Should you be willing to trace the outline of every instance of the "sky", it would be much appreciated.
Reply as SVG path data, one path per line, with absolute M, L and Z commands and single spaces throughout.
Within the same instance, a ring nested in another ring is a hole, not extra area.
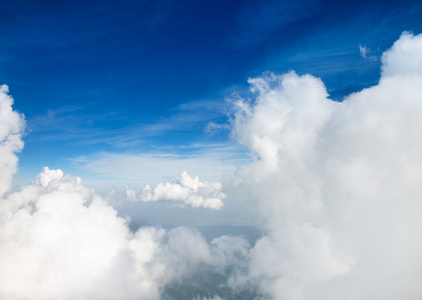
M 379 80 L 380 55 L 405 31 L 421 32 L 421 5 L 420 1 L 299 1 L 110 1 L 92 2 L 80 1 L 3 1 L 0 8 L 3 13 L 1 24 L 0 83 L 7 84 L 16 101 L 15 108 L 26 115 L 25 150 L 20 154 L 19 183 L 24 184 L 33 179 L 44 166 L 63 169 L 67 173 L 83 176 L 86 182 L 105 191 L 108 184 L 137 184 L 157 183 L 165 176 L 175 176 L 182 172 L 177 162 L 181 158 L 195 156 L 205 164 L 199 168 L 190 167 L 184 171 L 217 180 L 227 170 L 220 161 L 248 159 L 247 151 L 231 140 L 228 128 L 230 108 L 227 100 L 236 95 L 247 96 L 248 88 L 247 79 L 269 71 L 281 74 L 293 69 L 299 74 L 309 73 L 324 80 L 332 99 L 341 100 L 344 96 L 374 84 Z M 136 175 L 124 170 L 132 156 L 155 162 L 162 155 L 171 157 L 168 170 L 153 175 L 142 167 L 143 161 L 136 164 Z
M 11 299 L 298 299 L 302 300 L 353 299 L 419 299 L 422 295 L 420 270 L 422 266 L 421 219 L 422 145 L 420 141 L 422 104 L 422 1 L 123 1 L 88 3 L 81 1 L 4 1 L 0 5 L 0 175 L 0 298 Z

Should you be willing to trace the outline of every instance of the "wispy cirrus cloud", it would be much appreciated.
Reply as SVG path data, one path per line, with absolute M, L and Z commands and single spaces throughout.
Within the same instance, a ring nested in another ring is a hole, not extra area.
M 83 106 L 75 107 L 64 107 L 56 109 L 49 109 L 45 114 L 34 116 L 28 119 L 28 131 L 32 133 L 28 138 L 29 143 L 34 140 L 41 141 L 70 141 L 79 145 L 97 145 L 104 144 L 116 148 L 129 147 L 143 144 L 147 139 L 154 138 L 159 138 L 175 132 L 184 132 L 195 131 L 199 127 L 206 128 L 209 121 L 217 119 L 225 119 L 227 115 L 225 107 L 226 105 L 225 101 L 215 101 L 201 100 L 181 104 L 177 107 L 170 110 L 170 114 L 166 117 L 164 117 L 144 123 L 129 121 L 122 112 L 117 111 L 100 114 L 88 114 Z
M 374 54 L 375 52 L 369 48 L 365 46 L 363 46 L 359 44 L 359 51 L 362 58 L 363 56 L 363 58 L 371 61 L 375 61 L 379 60 L 378 56 L 377 56 Z

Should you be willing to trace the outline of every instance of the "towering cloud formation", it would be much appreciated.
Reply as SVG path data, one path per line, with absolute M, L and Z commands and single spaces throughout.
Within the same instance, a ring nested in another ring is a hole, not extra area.
M 269 235 L 258 241 L 250 256 L 250 268 L 248 274 L 237 278 L 237 284 L 259 281 L 262 292 L 274 299 L 415 299 L 422 297 L 422 255 L 422 242 L 420 238 L 422 230 L 422 139 L 422 35 L 414 36 L 405 32 L 396 43 L 382 57 L 382 75 L 378 85 L 351 95 L 340 103 L 329 100 L 325 87 L 320 80 L 309 75 L 299 76 L 293 72 L 280 76 L 269 74 L 249 81 L 257 96 L 255 102 L 238 101 L 234 122 L 234 131 L 238 139 L 256 155 L 256 161 L 242 171 L 240 184 L 257 203 Z

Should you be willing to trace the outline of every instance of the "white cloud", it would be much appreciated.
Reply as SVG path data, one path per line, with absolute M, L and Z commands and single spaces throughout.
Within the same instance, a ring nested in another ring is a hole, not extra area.
M 382 67 L 382 75 L 384 79 L 391 76 L 415 76 L 419 77 L 421 75 L 422 61 L 422 56 L 420 53 L 422 46 L 422 40 L 419 36 L 415 36 L 405 31 L 401 36 L 400 39 L 393 44 L 392 48 L 387 51 L 383 54 L 381 59 L 383 64 Z
M 224 243 L 221 237 L 209 245 L 197 230 L 181 227 L 168 231 L 152 227 L 142 227 L 135 233 L 128 231 L 128 221 L 117 216 L 117 212 L 92 190 L 82 185 L 80 177 L 64 176 L 62 171 L 45 168 L 33 183 L 1 200 L 0 205 L 0 225 L 2 229 L 0 233 L 0 298 L 6 299 L 159 299 L 160 290 L 166 283 L 182 278 L 200 266 L 211 268 L 221 268 L 230 265 L 235 253 L 247 253 L 247 243 L 235 238 L 225 237 L 229 242 Z M 200 188 L 201 182 L 190 182 L 191 186 L 196 184 Z
M 367 58 L 367 54 L 368 50 L 365 46 L 359 45 L 360 54 L 363 58 Z
M 25 125 L 25 121 L 23 116 L 12 109 L 13 102 L 13 98 L 8 94 L 9 90 L 7 85 L 1 85 L 0 88 L 0 195 L 4 194 L 10 187 L 13 174 L 15 173 L 18 161 L 15 153 L 19 152 L 23 147 L 23 143 L 21 139 Z
M 377 61 L 379 58 L 377 56 L 373 55 L 373 51 L 372 51 L 368 48 L 359 44 L 360 55 L 365 59 L 372 61 Z
M 143 229 L 134 235 L 130 233 L 124 219 L 116 217 L 117 212 L 89 189 L 83 186 L 79 178 L 66 176 L 59 170 L 50 170 L 46 167 L 34 183 L 2 200 L 0 210 L 2 231 L 0 237 L 0 278 L 2 282 L 0 294 L 5 299 L 37 299 L 118 298 L 122 297 L 130 299 L 139 298 L 141 294 L 147 299 L 158 298 L 158 291 L 152 275 L 148 271 L 147 264 L 153 259 L 161 237 L 165 233 L 152 229 Z
M 250 80 L 253 89 L 257 94 L 255 101 L 241 101 L 237 103 L 234 122 L 234 132 L 240 142 L 248 147 L 256 156 L 255 162 L 244 167 L 231 189 L 241 189 L 245 198 L 254 201 L 269 234 L 258 241 L 250 255 L 249 273 L 232 278 L 233 285 L 244 286 L 258 281 L 262 292 L 274 299 L 415 299 L 421 296 L 422 243 L 419 237 L 422 230 L 422 221 L 420 217 L 422 188 L 422 143 L 420 136 L 422 129 L 422 35 L 415 36 L 405 33 L 383 56 L 382 76 L 378 85 L 350 95 L 342 103 L 331 101 L 321 80 L 309 75 L 299 76 L 293 72 L 280 76 L 269 74 Z
M 149 185 L 145 186 L 139 196 L 135 194 L 137 193 L 127 185 L 125 185 L 126 191 L 126 196 L 128 200 L 135 201 L 151 202 L 152 201 L 176 201 L 184 203 L 184 205 L 196 208 L 222 209 L 223 203 L 221 199 L 225 198 L 225 194 L 221 192 L 221 183 L 217 182 L 209 183 L 211 182 L 202 181 L 197 177 L 190 177 L 186 172 L 182 172 L 179 178 L 174 179 L 174 183 L 167 182 L 165 183 L 160 183 L 153 188 Z

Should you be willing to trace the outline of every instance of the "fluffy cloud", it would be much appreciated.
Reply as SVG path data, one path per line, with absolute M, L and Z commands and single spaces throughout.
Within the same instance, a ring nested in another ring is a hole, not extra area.
M 415 79 L 419 78 L 421 74 L 422 62 L 422 56 L 419 51 L 422 47 L 422 40 L 419 35 L 415 36 L 405 31 L 401 36 L 399 40 L 395 42 L 391 49 L 387 50 L 381 57 L 382 63 L 382 77 L 385 79 L 389 77 L 393 77 L 397 78 L 403 76 L 415 77 Z
M 187 206 L 198 208 L 220 209 L 223 205 L 222 198 L 226 197 L 221 191 L 221 185 L 219 182 L 211 183 L 205 181 L 201 181 L 198 177 L 190 177 L 186 172 L 182 172 L 179 178 L 175 179 L 174 183 L 167 182 L 165 183 L 160 183 L 153 188 L 148 185 L 144 187 L 140 195 L 137 195 L 135 191 L 126 185 L 126 195 L 128 200 L 148 202 L 153 201 L 176 201 L 181 202 Z
M 422 130 L 422 35 L 414 36 L 405 32 L 382 57 L 382 75 L 378 85 L 350 95 L 342 103 L 331 101 L 321 80 L 309 75 L 299 76 L 293 72 L 280 76 L 269 73 L 249 81 L 256 96 L 255 101 L 238 101 L 233 123 L 235 136 L 255 154 L 257 160 L 243 169 L 232 188 L 245 190 L 244 195 L 255 201 L 262 219 L 269 234 L 258 241 L 251 253 L 249 271 L 233 280 L 233 284 L 243 285 L 258 281 L 262 292 L 275 299 L 416 299 L 421 296 L 422 243 L 420 237 L 422 222 L 420 215 L 422 208 L 422 141 L 420 137 Z
M 151 227 L 143 227 L 134 233 L 129 231 L 126 220 L 117 216 L 117 212 L 92 190 L 84 186 L 78 177 L 64 176 L 61 171 L 44 168 L 43 172 L 29 185 L 3 199 L 0 203 L 0 278 L 2 283 L 0 287 L 0 297 L 4 299 L 159 299 L 160 290 L 165 284 L 192 272 L 201 265 L 211 269 L 221 269 L 231 264 L 236 253 L 246 254 L 248 245 L 242 238 L 221 237 L 208 244 L 197 230 L 182 227 L 168 231 Z
M 0 88 L 0 195 L 4 194 L 10 187 L 12 177 L 16 170 L 18 160 L 15 154 L 23 148 L 23 143 L 21 138 L 25 125 L 24 117 L 12 109 L 13 102 L 13 98 L 8 95 L 9 90 L 7 85 L 1 85 Z

